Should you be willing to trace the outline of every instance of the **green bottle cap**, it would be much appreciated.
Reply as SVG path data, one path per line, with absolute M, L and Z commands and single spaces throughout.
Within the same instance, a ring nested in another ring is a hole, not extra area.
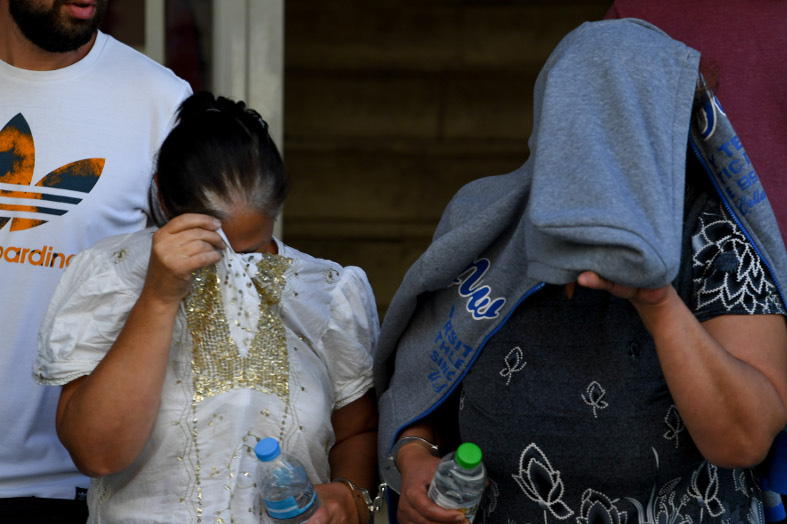
M 458 465 L 466 469 L 472 469 L 482 462 L 482 451 L 476 444 L 469 442 L 465 442 L 458 447 L 455 455 L 455 459 Z

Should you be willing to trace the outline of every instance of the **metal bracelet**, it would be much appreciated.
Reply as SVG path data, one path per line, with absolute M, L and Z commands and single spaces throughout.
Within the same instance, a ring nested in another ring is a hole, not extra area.
M 383 480 L 387 487 L 400 494 L 401 489 L 401 474 L 398 467 L 397 459 L 399 451 L 405 444 L 416 443 L 426 448 L 434 456 L 439 457 L 439 450 L 438 446 L 422 438 L 414 436 L 406 436 L 396 442 L 390 453 L 384 460 L 381 473 Z

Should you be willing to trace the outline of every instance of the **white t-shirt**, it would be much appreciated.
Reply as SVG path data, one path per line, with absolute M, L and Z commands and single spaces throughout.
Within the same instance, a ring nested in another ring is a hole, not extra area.
M 342 267 L 331 261 L 314 258 L 278 242 L 279 255 L 255 254 L 234 255 L 233 271 L 216 270 L 198 281 L 177 315 L 158 415 L 151 434 L 139 458 L 125 471 L 94 480 L 87 498 L 92 522 L 160 523 L 195 522 L 197 515 L 210 522 L 260 523 L 259 494 L 254 485 L 258 461 L 252 449 L 260 438 L 276 437 L 284 450 L 299 458 L 315 483 L 330 482 L 328 452 L 336 440 L 330 418 L 333 411 L 354 401 L 372 388 L 372 355 L 380 330 L 373 293 L 364 272 L 356 267 Z M 42 327 L 40 355 L 34 366 L 38 381 L 52 385 L 63 384 L 91 372 L 113 344 L 144 284 L 153 228 L 104 240 L 74 259 L 54 295 Z M 223 284 L 245 270 L 254 274 L 264 306 L 248 306 Z M 230 330 L 254 308 L 257 316 L 242 329 Z
M 0 417 L 2 428 L 0 443 L 0 498 L 29 496 L 74 499 L 77 487 L 87 487 L 89 480 L 78 472 L 55 434 L 55 409 L 60 390 L 37 385 L 29 373 L 36 355 L 38 328 L 56 284 L 72 256 L 109 235 L 139 230 L 145 226 L 148 188 L 152 175 L 154 154 L 171 127 L 174 110 L 191 92 L 189 85 L 165 68 L 101 32 L 88 55 L 74 65 L 54 71 L 26 71 L 0 61 L 0 122 L 0 319 Z

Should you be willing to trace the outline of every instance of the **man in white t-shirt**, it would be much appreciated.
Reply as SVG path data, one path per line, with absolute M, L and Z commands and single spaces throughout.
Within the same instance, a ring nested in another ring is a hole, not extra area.
M 84 494 L 90 481 L 78 472 L 57 437 L 54 417 L 60 389 L 38 386 L 31 377 L 39 326 L 57 282 L 73 256 L 105 236 L 142 229 L 146 223 L 148 192 L 155 152 L 169 130 L 176 107 L 192 92 L 188 84 L 170 71 L 97 29 L 106 9 L 107 0 L 0 0 L 0 217 L 0 428 L 0 522 L 85 522 Z

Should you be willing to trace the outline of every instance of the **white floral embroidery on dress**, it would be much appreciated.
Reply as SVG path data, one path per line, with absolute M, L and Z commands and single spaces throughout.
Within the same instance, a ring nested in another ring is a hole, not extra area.
M 664 420 L 668 428 L 668 430 L 664 433 L 663 437 L 668 440 L 674 440 L 676 450 L 679 446 L 679 441 L 680 433 L 686 428 L 675 405 L 672 405 L 668 410 Z
M 691 518 L 683 514 L 684 507 L 688 504 L 690 497 L 684 493 L 676 503 L 677 493 L 674 489 L 680 484 L 681 478 L 676 478 L 663 485 L 658 491 L 658 496 L 656 496 L 656 485 L 654 487 L 646 507 L 639 501 L 630 497 L 625 498 L 634 505 L 637 510 L 637 523 L 642 524 L 692 524 Z M 656 466 L 657 470 L 659 466 L 659 459 L 658 452 L 652 447 Z
M 497 507 L 499 495 L 499 489 L 497 484 L 493 479 L 488 479 L 488 484 L 483 496 L 483 502 L 480 509 L 481 513 L 476 515 L 474 522 L 484 524 L 489 516 L 494 512 Z M 512 518 L 507 520 L 512 521 Z M 479 516 L 481 517 L 479 521 Z
M 339 275 L 338 271 L 332 268 L 329 268 L 324 271 L 324 278 L 327 284 L 333 284 L 336 280 Z
M 691 478 L 690 495 L 696 498 L 703 509 L 702 511 L 707 510 L 711 517 L 718 517 L 724 513 L 724 508 L 718 497 L 719 482 L 718 475 L 718 469 L 715 465 L 705 462 L 703 466 L 694 471 Z
M 597 409 L 605 409 L 608 405 L 608 403 L 602 399 L 606 393 L 605 391 L 597 381 L 594 381 L 588 386 L 586 391 L 587 395 L 582 394 L 582 399 L 587 405 L 592 406 L 594 418 L 597 418 Z
M 750 489 L 746 480 L 747 474 L 751 474 L 751 470 L 747 470 L 741 469 L 733 473 L 733 478 L 736 491 L 746 494 L 750 493 Z
M 692 242 L 694 246 L 693 267 L 695 284 L 700 285 L 695 295 L 696 309 L 701 310 L 713 304 L 720 304 L 725 310 L 731 310 L 735 307 L 741 307 L 751 314 L 758 312 L 776 314 L 784 314 L 785 310 L 767 271 L 755 248 L 724 208 L 720 207 L 719 213 L 706 212 L 699 217 L 699 231 L 693 235 Z
M 591 524 L 599 522 L 603 522 L 607 524 L 626 524 L 627 520 L 627 512 L 619 510 L 611 500 L 604 494 L 591 489 L 586 489 L 582 496 L 580 515 L 577 519 L 577 524 Z
M 516 346 L 510 350 L 504 359 L 504 362 L 506 367 L 499 372 L 500 376 L 506 379 L 506 386 L 509 386 L 513 373 L 521 371 L 525 367 L 527 363 L 524 359 L 522 349 L 518 346 Z
M 624 497 L 637 508 L 637 524 L 697 524 L 708 521 L 726 524 L 762 524 L 760 502 L 757 497 L 752 498 L 752 505 L 749 509 L 742 508 L 741 513 L 731 513 L 731 509 L 719 499 L 720 473 L 718 468 L 704 460 L 692 473 L 687 486 L 683 478 L 679 477 L 665 483 L 658 489 L 655 485 L 646 507 L 639 501 L 630 497 Z M 657 470 L 659 466 L 659 457 L 657 451 L 652 448 Z M 726 474 L 736 475 L 736 471 L 722 470 Z M 740 480 L 742 484 L 746 483 L 742 473 Z M 751 475 L 752 471 L 748 469 L 746 474 Z M 757 483 L 752 476 L 751 482 Z M 699 516 L 695 515 L 699 509 Z
M 519 474 L 511 475 L 528 498 L 539 505 L 544 512 L 544 520 L 547 521 L 547 512 L 551 513 L 557 519 L 566 520 L 575 513 L 563 501 L 564 487 L 559 470 L 554 470 L 546 456 L 535 443 L 531 443 L 525 448 L 520 457 L 519 466 Z

